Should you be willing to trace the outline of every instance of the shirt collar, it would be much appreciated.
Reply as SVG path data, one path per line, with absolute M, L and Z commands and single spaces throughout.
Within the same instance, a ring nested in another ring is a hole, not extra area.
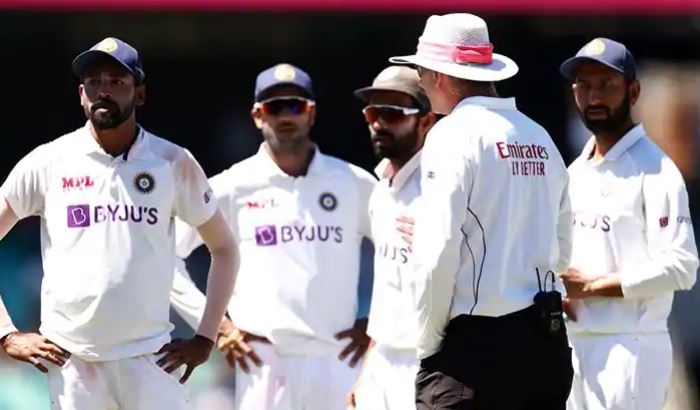
M 395 190 L 400 190 L 410 179 L 413 174 L 417 172 L 420 166 L 421 150 L 417 151 L 413 157 L 396 172 L 392 178 L 389 177 L 390 169 L 390 161 L 385 158 L 376 166 L 374 172 L 377 177 Z
M 612 147 L 603 157 L 603 161 L 615 161 L 624 153 L 637 143 L 637 141 L 646 135 L 645 131 L 642 124 L 638 124 L 632 128 L 618 141 Z M 580 157 L 584 160 L 588 160 L 595 147 L 596 141 L 593 135 L 586 144 Z
M 93 154 L 113 158 L 110 154 L 106 153 L 97 141 L 90 131 L 90 124 L 89 121 L 83 127 L 77 130 L 79 143 L 77 149 L 88 155 Z M 147 157 L 149 152 L 149 140 L 148 133 L 139 124 L 138 129 L 138 133 L 135 140 L 127 152 L 122 155 L 125 161 Z
M 515 98 L 486 97 L 487 96 L 475 96 L 473 97 L 468 97 L 459 102 L 453 110 L 453 112 L 461 108 L 469 106 L 475 106 L 495 110 L 517 110 Z
M 287 174 L 276 164 L 266 148 L 267 143 L 263 142 L 260 146 L 256 154 L 262 166 L 268 176 L 279 176 L 293 178 L 293 177 Z M 320 174 L 324 171 L 325 160 L 317 145 L 313 144 L 313 155 L 305 176 Z

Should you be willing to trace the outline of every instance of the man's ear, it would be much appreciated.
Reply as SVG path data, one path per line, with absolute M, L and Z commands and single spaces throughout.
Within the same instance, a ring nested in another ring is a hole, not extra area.
M 146 88 L 144 84 L 137 86 L 135 90 L 135 100 L 136 106 L 142 106 L 145 104 L 146 98 Z
M 429 112 L 420 117 L 419 122 L 419 134 L 423 135 L 427 134 L 436 122 L 437 118 L 436 114 L 432 112 Z
M 262 113 L 261 113 L 259 108 L 255 104 L 251 110 L 251 116 L 255 124 L 258 129 L 262 129 L 263 124 L 262 117 Z
M 633 106 L 637 102 L 640 96 L 641 92 L 641 85 L 639 81 L 635 79 L 629 86 L 629 90 L 630 102 Z
M 316 111 L 316 106 L 314 103 L 310 108 L 309 114 L 310 118 L 310 127 L 313 127 L 314 123 L 315 125 Z

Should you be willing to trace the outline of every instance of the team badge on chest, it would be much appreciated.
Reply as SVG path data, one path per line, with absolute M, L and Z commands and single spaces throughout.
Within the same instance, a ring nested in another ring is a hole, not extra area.
M 337 206 L 337 199 L 331 192 L 325 192 L 320 195 L 319 200 L 319 204 L 321 208 L 329 212 L 334 210 Z
M 139 192 L 143 194 L 149 194 L 155 189 L 156 183 L 154 176 L 150 173 L 145 171 L 141 171 L 136 174 L 133 180 L 134 188 Z

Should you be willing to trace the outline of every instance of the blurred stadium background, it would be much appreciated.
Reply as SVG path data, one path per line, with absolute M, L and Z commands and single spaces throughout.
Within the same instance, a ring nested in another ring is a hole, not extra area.
M 312 137 L 324 151 L 372 170 L 375 162 L 358 102 L 351 91 L 368 84 L 387 63 L 388 56 L 412 52 L 428 14 L 458 11 L 477 13 L 487 20 L 496 51 L 513 57 L 521 67 L 518 76 L 499 85 L 501 95 L 517 97 L 519 108 L 546 127 L 569 163 L 574 158 L 588 135 L 575 114 L 569 88 L 558 72 L 558 64 L 593 37 L 608 36 L 628 44 L 641 68 L 642 95 L 635 114 L 662 148 L 676 161 L 686 178 L 694 221 L 700 221 L 698 166 L 700 119 L 700 0 L 203 0 L 0 0 L 0 136 L 0 176 L 3 181 L 14 164 L 31 149 L 83 124 L 84 117 L 78 103 L 77 82 L 69 69 L 72 58 L 104 37 L 116 35 L 140 49 L 147 75 L 148 100 L 137 116 L 146 128 L 189 148 L 210 176 L 255 152 L 260 138 L 249 117 L 256 73 L 276 63 L 289 62 L 308 70 L 315 82 L 319 113 Z M 22 221 L 0 246 L 0 292 L 18 327 L 27 330 L 38 328 L 41 269 L 37 220 Z M 700 377 L 700 288 L 677 295 L 671 322 L 677 358 L 676 378 L 667 408 L 674 410 L 700 409 L 697 403 Z M 46 378 L 32 368 L 0 358 L 0 410 L 48 410 Z M 218 354 L 189 381 L 194 410 L 230 408 L 234 380 Z M 200 250 L 190 261 L 195 282 L 203 288 L 208 257 Z M 174 315 L 177 336 L 189 336 L 192 331 Z M 361 287 L 368 295 L 366 280 Z

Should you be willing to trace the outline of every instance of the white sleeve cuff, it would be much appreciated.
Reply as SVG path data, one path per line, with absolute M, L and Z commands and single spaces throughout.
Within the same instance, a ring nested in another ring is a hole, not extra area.
M 1 328 L 0 329 L 0 339 L 4 338 L 6 336 L 11 333 L 16 332 L 18 332 L 18 329 L 11 323 Z

